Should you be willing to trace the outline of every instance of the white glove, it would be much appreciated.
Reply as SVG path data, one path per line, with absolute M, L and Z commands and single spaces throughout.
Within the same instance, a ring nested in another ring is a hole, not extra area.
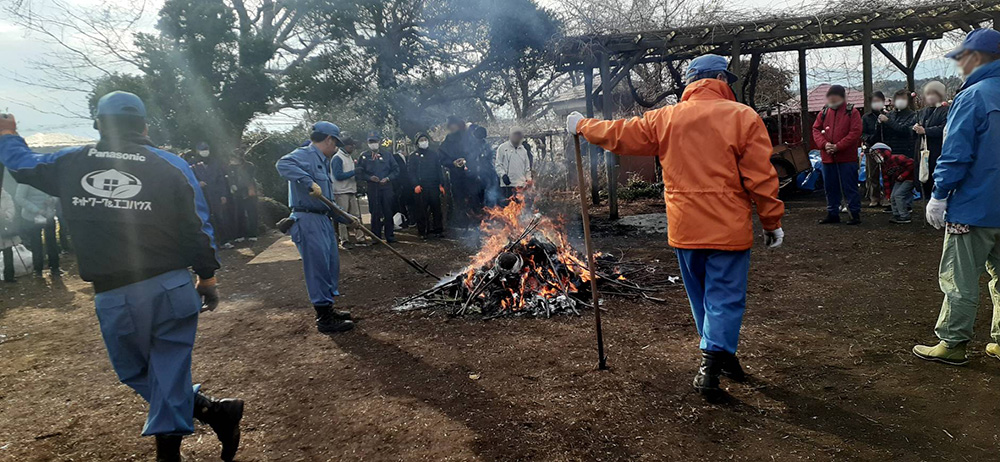
M 926 210 L 926 214 L 925 214 L 927 222 L 936 229 L 941 230 L 945 225 L 945 213 L 947 209 L 947 200 L 941 200 L 933 198 L 927 203 Z
M 585 118 L 580 112 L 574 111 L 567 116 L 567 132 L 571 135 L 576 135 L 579 133 L 577 129 L 579 122 Z
M 774 230 L 769 231 L 765 230 L 764 232 L 765 244 L 768 248 L 777 248 L 781 246 L 783 242 L 784 234 L 782 227 Z

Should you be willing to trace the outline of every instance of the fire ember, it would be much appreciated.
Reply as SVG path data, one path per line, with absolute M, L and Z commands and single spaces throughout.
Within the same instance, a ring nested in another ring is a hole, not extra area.
M 584 257 L 574 250 L 570 244 L 561 218 L 551 219 L 531 211 L 521 199 L 501 208 L 490 209 L 481 225 L 483 240 L 482 247 L 464 271 L 441 282 L 434 287 L 401 302 L 395 309 L 401 311 L 424 309 L 443 309 L 456 316 L 479 314 L 486 318 L 505 316 L 549 317 L 560 314 L 579 314 L 582 309 L 591 308 L 590 274 Z M 596 259 L 597 278 L 600 294 L 631 297 L 663 301 L 650 295 L 678 282 L 674 276 L 658 280 L 655 268 L 643 264 L 627 262 L 608 254 L 597 254 Z M 644 287 L 633 281 L 633 277 L 644 280 Z

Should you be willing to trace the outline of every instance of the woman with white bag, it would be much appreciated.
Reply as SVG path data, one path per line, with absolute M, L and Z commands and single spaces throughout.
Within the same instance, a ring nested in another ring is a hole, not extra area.
M 941 153 L 945 127 L 949 110 L 947 99 L 947 91 L 945 85 L 938 81 L 930 81 L 923 88 L 925 107 L 917 113 L 917 122 L 913 128 L 917 136 L 917 150 L 916 177 L 920 185 L 919 190 L 923 199 L 929 198 L 933 185 L 933 173 L 937 160 Z

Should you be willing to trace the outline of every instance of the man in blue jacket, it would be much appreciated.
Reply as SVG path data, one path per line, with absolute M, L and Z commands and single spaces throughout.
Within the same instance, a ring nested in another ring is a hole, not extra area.
M 934 172 L 934 190 L 926 208 L 926 220 L 937 229 L 946 228 L 939 274 L 940 286 L 945 295 L 935 331 L 940 341 L 936 346 L 916 345 L 912 353 L 923 359 L 958 365 L 967 364 L 966 347 L 972 336 L 979 298 L 979 279 L 985 268 L 993 278 L 990 284 L 994 305 L 992 334 L 993 342 L 986 346 L 987 355 L 1000 359 L 1000 302 L 997 298 L 1000 285 L 1000 205 L 1000 152 L 996 151 L 1000 143 L 1000 32 L 988 29 L 977 29 L 970 33 L 959 48 L 947 55 L 957 61 L 966 79 L 949 113 L 944 135 L 943 149 Z
M 339 214 L 335 214 L 318 198 L 325 197 L 333 202 L 331 160 L 337 153 L 342 142 L 339 126 L 329 122 L 318 122 L 313 126 L 309 144 L 282 157 L 276 164 L 277 171 L 289 184 L 289 203 L 294 223 L 289 232 L 303 260 L 304 275 L 309 296 L 316 313 L 316 322 L 318 331 L 325 334 L 349 331 L 354 327 L 350 312 L 333 310 L 334 297 L 339 295 L 339 255 L 331 215 L 346 223 L 357 223 L 344 220 Z
M 222 443 L 222 460 L 231 461 L 238 448 L 243 404 L 241 400 L 215 400 L 199 393 L 199 385 L 192 386 L 191 359 L 199 312 L 215 309 L 219 301 L 214 274 L 219 267 L 207 203 L 190 167 L 182 158 L 152 146 L 147 137 L 146 112 L 142 101 L 132 93 L 112 92 L 98 100 L 96 125 L 101 140 L 94 146 L 68 148 L 52 154 L 33 153 L 19 135 L 14 117 L 0 114 L 0 161 L 18 181 L 60 198 L 66 222 L 76 246 L 81 279 L 93 283 L 97 317 L 112 365 L 121 382 L 136 390 L 150 405 L 142 435 L 156 437 L 157 462 L 180 462 L 181 436 L 193 433 L 193 417 L 211 426 Z M 189 268 L 198 276 L 195 284 Z

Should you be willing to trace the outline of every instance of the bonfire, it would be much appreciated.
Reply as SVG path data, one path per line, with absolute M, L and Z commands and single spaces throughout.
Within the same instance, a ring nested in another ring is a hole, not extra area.
M 432 288 L 403 301 L 394 309 L 401 311 L 433 308 L 446 310 L 453 315 L 479 314 L 486 318 L 505 316 L 524 316 L 547 317 L 562 314 L 580 315 L 581 310 L 591 308 L 590 277 L 596 277 L 602 294 L 631 296 L 656 301 L 663 301 L 649 295 L 677 282 L 676 278 L 669 277 L 655 282 L 655 286 L 633 284 L 626 273 L 648 276 L 656 272 L 648 265 L 626 262 L 610 254 L 597 253 L 596 276 L 589 273 L 585 258 L 570 244 L 562 216 L 550 218 L 534 211 L 525 200 L 518 197 L 507 205 L 486 210 L 486 216 L 481 225 L 482 245 L 468 266 L 460 272 L 444 279 Z

